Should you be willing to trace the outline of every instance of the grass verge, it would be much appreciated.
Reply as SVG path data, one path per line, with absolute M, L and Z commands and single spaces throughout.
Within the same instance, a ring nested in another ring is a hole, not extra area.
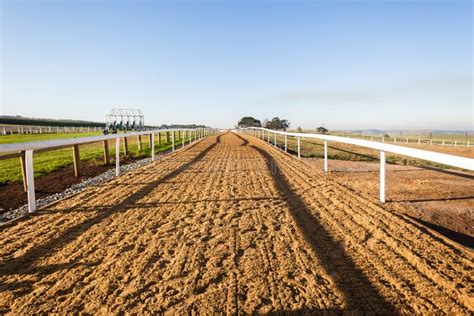
M 63 148 L 61 149 L 53 150 L 34 154 L 34 174 L 35 178 L 44 176 L 65 167 L 73 166 L 73 155 L 72 148 Z M 8 135 L 0 137 L 0 144 L 5 144 L 19 142 L 44 141 L 45 140 L 84 137 L 101 135 L 101 133 L 72 133 L 70 134 L 38 134 L 16 135 Z M 11 183 L 17 183 L 22 181 L 21 167 L 19 158 L 12 158 L 0 160 L 0 185 L 5 185 Z M 80 145 L 80 161 L 88 161 L 100 165 L 105 165 L 103 160 L 104 154 L 103 142 L 98 142 L 89 144 Z M 138 137 L 134 136 L 128 137 L 128 157 L 138 158 L 142 158 L 151 156 L 151 149 L 148 135 L 142 136 L 142 143 L 141 150 L 138 150 Z M 158 143 L 158 134 L 155 135 L 155 153 L 164 152 L 171 149 L 172 143 L 166 141 L 166 133 L 161 133 L 161 144 Z M 114 163 L 115 153 L 115 143 L 112 139 L 109 143 L 109 148 L 111 163 Z M 181 145 L 182 139 L 176 139 L 176 146 L 178 149 Z M 123 142 L 122 140 L 121 152 L 123 152 Z M 185 143 L 190 141 L 185 137 Z

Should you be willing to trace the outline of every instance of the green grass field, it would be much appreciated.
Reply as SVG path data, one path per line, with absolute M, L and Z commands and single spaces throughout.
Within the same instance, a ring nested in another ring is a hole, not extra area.
M 34 173 L 35 177 L 41 177 L 62 168 L 72 166 L 73 164 L 73 155 L 72 148 L 64 148 L 55 150 L 38 153 L 34 155 Z M 0 136 L 0 144 L 5 144 L 19 142 L 41 141 L 54 139 L 67 138 L 72 138 L 101 135 L 101 133 L 72 133 L 70 134 L 40 134 L 12 135 Z M 4 185 L 10 183 L 17 183 L 22 181 L 20 158 L 11 158 L 0 160 L 0 185 Z M 104 154 L 103 149 L 103 142 L 86 144 L 79 147 L 81 161 L 89 161 L 99 165 L 104 164 L 103 159 Z M 129 155 L 138 158 L 151 156 L 151 150 L 148 136 L 142 136 L 142 149 L 138 152 L 138 138 L 135 136 L 128 138 L 128 143 Z M 161 136 L 162 143 L 158 146 L 158 136 L 155 134 L 155 152 L 157 153 L 169 150 L 172 146 L 171 142 L 166 143 L 165 132 Z M 112 162 L 115 156 L 115 143 L 109 140 L 109 149 Z M 178 149 L 181 145 L 181 138 L 175 142 Z M 123 142 L 121 149 L 123 152 Z M 189 140 L 185 139 L 186 143 Z
M 61 133 L 55 134 L 57 133 L 51 134 L 22 134 L 4 135 L 0 136 L 0 144 L 5 144 L 23 142 L 43 141 L 48 140 L 55 139 L 78 138 L 82 137 L 97 136 L 102 135 L 102 132 L 91 132 L 89 133 Z

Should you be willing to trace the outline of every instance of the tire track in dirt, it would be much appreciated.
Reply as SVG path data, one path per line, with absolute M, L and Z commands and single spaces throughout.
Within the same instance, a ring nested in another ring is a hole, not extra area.
M 316 313 L 365 312 L 370 313 L 419 312 L 468 314 L 472 312 L 471 295 L 472 256 L 466 250 L 433 238 L 404 219 L 387 212 L 361 194 L 350 190 L 295 159 L 254 138 L 227 133 L 216 137 L 209 137 L 185 149 L 51 206 L 35 215 L 0 228 L 0 312 L 22 313 L 63 312 L 101 313 L 105 314 L 125 312 L 143 314 L 164 312 L 171 314 L 198 313 L 258 313 L 279 312 Z
M 365 255 L 369 263 L 379 262 L 371 267 L 381 270 L 391 283 L 396 281 L 388 276 L 394 271 L 400 271 L 399 276 L 403 281 L 397 281 L 405 284 L 397 286 L 400 291 L 404 288 L 408 288 L 405 298 L 411 301 L 415 311 L 422 312 L 441 310 L 448 305 L 451 312 L 464 313 L 468 310 L 472 310 L 472 287 L 472 255 L 468 252 L 452 251 L 451 247 L 439 247 L 427 234 L 422 234 L 409 223 L 354 194 L 343 187 L 331 182 L 327 177 L 321 181 L 321 175 L 313 172 L 309 175 L 305 165 L 272 148 L 273 157 L 280 157 L 284 159 L 274 158 L 283 165 L 281 169 L 286 177 L 296 180 L 296 189 L 305 199 L 306 203 L 314 209 L 319 209 L 318 216 L 325 220 L 327 226 L 339 231 L 339 239 L 344 240 L 350 240 L 352 248 L 359 248 L 359 255 Z M 377 245 L 371 257 L 367 257 L 366 251 Z M 371 239 L 376 241 L 373 245 L 369 244 Z M 404 303 L 396 302 L 397 307 Z M 336 194 L 344 192 L 343 196 Z M 355 261 L 358 256 L 353 256 Z M 342 210 L 346 214 L 340 214 Z M 270 146 L 266 145 L 267 151 Z M 391 300 L 396 301 L 395 297 Z
M 395 227 L 406 227 L 400 221 L 387 230 L 384 230 L 385 222 L 378 221 L 375 225 L 372 218 L 367 215 L 367 202 L 360 208 L 354 207 L 358 204 L 356 197 L 352 197 L 351 204 L 337 209 L 346 210 L 346 215 L 334 215 L 334 218 L 344 218 L 346 223 L 349 222 L 353 224 L 346 225 L 348 231 L 355 226 L 360 230 L 364 230 L 368 223 L 369 230 L 354 235 L 367 236 L 363 238 L 359 238 L 352 244 L 359 244 L 371 238 L 374 232 L 378 235 L 385 237 L 381 242 L 395 254 L 401 261 L 402 265 L 410 265 L 404 271 L 416 271 L 416 275 L 423 277 L 416 282 L 411 281 L 422 293 L 421 297 L 431 296 L 438 300 L 445 298 L 447 293 L 452 302 L 460 301 L 469 306 L 470 298 L 463 293 L 459 293 L 455 288 L 460 284 L 466 284 L 469 288 L 472 283 L 469 277 L 469 265 L 459 265 L 456 258 L 463 258 L 458 256 L 446 262 L 441 261 L 437 264 L 439 260 L 425 260 L 432 257 L 433 252 L 437 252 L 441 257 L 451 257 L 449 253 L 444 252 L 440 254 L 437 248 L 431 252 L 426 254 L 418 253 L 410 248 L 418 248 L 419 241 L 416 245 L 408 245 L 410 231 L 405 229 L 403 236 L 397 232 L 397 236 L 391 236 L 390 232 Z M 332 198 L 334 190 L 330 189 L 330 196 L 324 199 L 324 190 L 317 193 L 319 200 L 315 202 L 309 201 L 314 205 L 320 202 L 316 207 L 322 208 L 327 211 L 321 214 L 329 214 L 334 213 L 328 206 L 341 204 L 340 200 Z M 436 286 L 440 286 L 444 287 L 439 294 L 441 296 L 433 295 L 428 295 Z M 426 239 L 426 236 L 417 236 L 415 240 Z M 451 267 L 449 269 L 443 269 L 446 264 Z M 463 272 L 453 274 L 452 271 L 461 271 Z M 346 235 L 351 236 L 342 231 L 341 235 Z M 461 279 L 457 278 L 460 274 L 464 277 Z M 431 286 L 422 285 L 431 282 Z M 293 170 L 292 175 L 298 172 Z M 376 207 L 376 212 L 381 209 Z M 405 283 L 410 282 L 405 279 Z M 430 304 L 439 305 L 431 302 Z M 442 272 L 448 272 L 449 275 Z M 400 270 L 399 266 L 396 270 Z M 430 281 L 434 278 L 434 282 Z M 434 268 L 436 265 L 436 272 Z

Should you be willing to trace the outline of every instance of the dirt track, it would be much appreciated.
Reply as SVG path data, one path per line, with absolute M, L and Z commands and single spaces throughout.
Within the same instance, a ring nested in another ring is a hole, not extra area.
M 126 311 L 139 313 L 166 311 L 170 313 L 199 312 L 281 312 L 358 311 L 386 313 L 397 312 L 472 314 L 474 310 L 472 273 L 474 264 L 472 253 L 441 238 L 427 229 L 400 216 L 389 213 L 362 193 L 338 184 L 312 167 L 257 140 L 228 133 L 206 139 L 187 149 L 68 199 L 13 224 L 1 226 L 0 251 L 0 312 L 26 313 L 39 312 L 74 312 L 104 313 Z

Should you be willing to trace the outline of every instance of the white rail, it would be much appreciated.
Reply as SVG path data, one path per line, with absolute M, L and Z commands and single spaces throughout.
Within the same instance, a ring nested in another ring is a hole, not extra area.
M 297 139 L 297 154 L 299 159 L 301 156 L 300 138 L 318 139 L 324 141 L 324 171 L 328 173 L 328 148 L 327 143 L 330 141 L 359 146 L 369 148 L 380 151 L 380 201 L 385 204 L 385 152 L 388 152 L 401 155 L 424 160 L 438 163 L 467 170 L 474 171 L 474 159 L 435 152 L 413 148 L 378 142 L 359 139 L 328 135 L 303 133 L 294 133 L 271 130 L 264 128 L 251 127 L 247 128 L 242 128 L 241 131 L 252 134 L 253 136 L 270 141 L 270 133 L 274 134 L 274 144 L 276 147 L 276 136 L 281 135 L 285 136 L 285 151 L 287 151 L 287 137 L 293 137 Z
M 176 128 L 174 129 L 161 129 L 138 132 L 122 133 L 109 135 L 64 139 L 51 140 L 34 142 L 30 142 L 16 143 L 0 145 L 0 153 L 25 152 L 25 167 L 28 202 L 28 208 L 30 213 L 36 210 L 35 190 L 34 179 L 33 152 L 36 150 L 51 149 L 110 140 L 116 139 L 116 176 L 120 175 L 120 145 L 121 139 L 141 135 L 151 135 L 152 142 L 151 155 L 153 161 L 155 156 L 154 149 L 154 134 L 165 132 L 170 132 L 172 136 L 172 151 L 175 151 L 175 139 L 174 134 L 179 131 L 189 133 L 188 138 L 190 144 L 206 136 L 214 134 L 217 130 L 210 128 L 184 129 Z M 183 135 L 182 146 L 184 146 L 184 133 Z
M 105 127 L 105 122 L 102 127 L 98 126 L 51 126 L 29 125 L 5 124 L 0 124 L 0 135 L 26 134 L 31 134 L 54 133 L 71 133 L 94 132 L 99 132 L 103 131 Z

